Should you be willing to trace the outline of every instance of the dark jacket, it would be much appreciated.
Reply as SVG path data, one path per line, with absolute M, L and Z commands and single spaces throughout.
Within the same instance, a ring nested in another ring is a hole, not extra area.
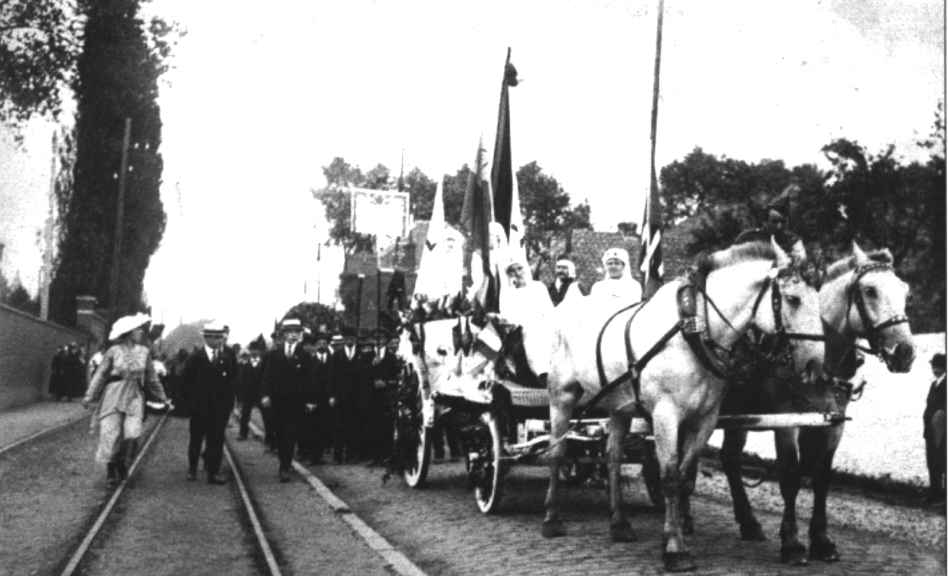
M 924 434 L 926 439 L 930 433 L 930 421 L 935 412 L 939 410 L 946 411 L 946 379 L 943 375 L 939 380 L 933 381 L 927 396 L 925 409 L 923 414 L 924 426 Z
M 182 376 L 182 395 L 191 414 L 207 416 L 225 414 L 232 409 L 236 390 L 237 372 L 237 363 L 233 352 L 225 348 L 218 353 L 216 361 L 212 362 L 208 357 L 204 347 L 193 349 L 186 362 Z
M 373 388 L 375 388 L 375 382 L 379 380 L 383 381 L 388 386 L 399 377 L 399 372 L 401 368 L 401 364 L 396 355 L 386 350 L 384 357 L 380 359 L 374 358 L 371 365 L 371 377 Z
M 312 377 L 317 407 L 320 408 L 327 406 L 329 396 L 328 392 L 331 386 L 333 375 L 333 355 L 331 350 L 327 350 L 325 362 L 320 362 L 318 356 L 318 352 L 312 356 Z
M 568 289 L 575 280 L 572 278 L 566 278 L 557 290 L 555 280 L 549 284 L 547 286 L 550 297 L 555 307 L 560 303 L 561 303 L 566 294 Z
M 359 353 L 358 347 L 355 347 L 352 359 L 347 358 L 345 346 L 333 353 L 332 364 L 332 378 L 326 391 L 328 396 L 336 399 L 337 404 L 358 403 L 360 386 L 365 374 L 365 364 Z
M 317 400 L 312 380 L 312 360 L 301 344 L 297 344 L 291 357 L 287 358 L 283 346 L 276 348 L 268 353 L 264 363 L 263 380 L 263 396 L 270 399 L 275 410 L 285 410 L 302 411 L 306 403 L 313 403 Z
M 239 365 L 238 369 L 239 373 L 237 394 L 238 399 L 243 403 L 257 404 L 262 396 L 262 384 L 264 365 L 262 358 L 255 368 L 250 362 Z

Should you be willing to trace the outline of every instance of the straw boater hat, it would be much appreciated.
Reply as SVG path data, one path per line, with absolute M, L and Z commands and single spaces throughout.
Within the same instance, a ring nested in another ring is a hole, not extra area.
M 202 330 L 202 334 L 212 336 L 223 336 L 226 332 L 226 326 L 219 322 L 215 321 L 211 321 L 203 326 Z
M 302 324 L 300 320 L 296 318 L 286 318 L 281 322 L 280 327 L 282 332 L 293 331 L 298 331 L 302 332 L 303 328 Z
M 125 316 L 118 319 L 113 325 L 109 334 L 109 340 L 116 340 L 131 332 L 148 324 L 151 320 L 150 316 L 139 312 L 138 314 Z

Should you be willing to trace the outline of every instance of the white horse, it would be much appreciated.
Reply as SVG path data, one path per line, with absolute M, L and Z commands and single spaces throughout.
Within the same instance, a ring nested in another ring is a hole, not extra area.
M 746 244 L 712 254 L 701 265 L 707 281 L 697 300 L 707 326 L 703 352 L 692 349 L 678 328 L 679 316 L 677 300 L 678 280 L 666 284 L 648 301 L 617 315 L 601 334 L 601 364 L 597 356 L 598 343 L 566 325 L 558 326 L 548 384 L 551 405 L 552 457 L 542 534 L 547 538 L 564 534 L 558 503 L 559 468 L 565 456 L 565 443 L 554 440 L 565 435 L 581 398 L 587 401 L 602 390 L 603 381 L 612 382 L 631 375 L 598 400 L 597 409 L 609 413 L 609 435 L 607 445 L 611 509 L 610 534 L 615 541 L 630 541 L 634 537 L 622 509 L 619 477 L 623 440 L 633 414 L 641 412 L 651 418 L 666 505 L 663 558 L 667 571 L 691 570 L 695 564 L 683 541 L 679 495 L 692 493 L 699 452 L 714 429 L 726 383 L 726 354 L 752 325 L 769 334 L 784 328 L 796 332 L 822 334 L 817 290 L 803 281 L 785 252 L 773 242 Z M 793 347 L 793 369 L 800 374 L 823 362 L 823 342 L 805 341 Z
M 857 339 L 866 338 L 870 345 L 870 352 L 879 356 L 891 372 L 902 373 L 910 370 L 915 356 L 912 332 L 904 311 L 909 287 L 896 275 L 888 249 L 866 255 L 854 242 L 851 256 L 841 259 L 829 267 L 819 295 L 827 342 L 825 370 L 832 379 L 808 384 L 771 377 L 764 379 L 760 402 L 767 411 L 785 412 L 798 411 L 801 400 L 810 410 L 831 411 L 844 414 L 852 392 L 850 381 L 858 367 Z M 832 461 L 844 430 L 843 422 L 831 427 L 807 429 L 793 428 L 775 430 L 775 442 L 780 486 L 785 505 L 781 529 L 781 561 L 793 564 L 806 564 L 807 550 L 797 537 L 796 502 L 802 472 L 812 475 L 813 508 L 809 531 L 810 543 L 809 558 L 831 562 L 840 559 L 836 545 L 827 535 L 826 502 L 832 470 Z M 740 459 L 746 440 L 746 431 L 726 430 L 720 457 L 731 489 L 735 518 L 740 526 L 741 537 L 746 540 L 765 540 L 762 529 L 752 510 L 741 478 Z M 739 399 L 733 406 L 739 411 L 742 407 Z M 730 394 L 726 403 L 731 404 Z

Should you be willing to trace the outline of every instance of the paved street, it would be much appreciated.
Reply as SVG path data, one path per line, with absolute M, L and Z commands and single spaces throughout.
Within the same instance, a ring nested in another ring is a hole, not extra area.
M 460 463 L 434 463 L 426 490 L 409 490 L 397 476 L 383 485 L 381 469 L 358 464 L 308 467 L 366 523 L 428 574 L 661 574 L 660 546 L 662 515 L 651 509 L 642 484 L 633 478 L 627 483 L 626 497 L 638 542 L 616 545 L 607 539 L 607 503 L 603 488 L 566 488 L 563 511 L 569 535 L 548 541 L 539 534 L 546 469 L 533 467 L 514 468 L 508 478 L 502 514 L 486 517 L 477 511 Z M 187 420 L 170 418 L 95 544 L 91 558 L 82 565 L 82 573 L 261 574 L 260 558 L 237 499 L 235 483 L 216 487 L 184 481 Z M 698 574 L 932 575 L 945 573 L 945 516 L 936 512 L 890 505 L 841 491 L 830 498 L 830 525 L 844 559 L 838 564 L 815 563 L 805 568 L 789 568 L 778 563 L 779 498 L 769 482 L 750 492 L 769 540 L 763 543 L 739 542 L 720 473 L 713 471 L 699 478 L 699 491 L 694 508 L 698 531 L 688 540 L 699 562 Z M 85 419 L 20 446 L 0 456 L 0 574 L 56 574 L 107 497 L 102 471 L 92 464 L 94 441 Z M 336 513 L 298 473 L 287 485 L 277 482 L 275 455 L 265 453 L 259 441 L 237 442 L 233 426 L 228 429 L 228 443 L 243 474 L 267 535 L 284 574 L 392 574 L 392 568 L 345 520 L 350 512 Z M 804 492 L 800 502 L 801 532 L 805 534 L 810 502 Z M 27 418 L 18 414 L 19 426 L 31 433 L 37 425 L 21 426 Z M 37 408 L 38 419 L 50 416 Z

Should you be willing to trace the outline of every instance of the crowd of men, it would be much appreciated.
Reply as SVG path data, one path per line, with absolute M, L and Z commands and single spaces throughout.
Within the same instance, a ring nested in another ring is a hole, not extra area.
M 247 440 L 254 408 L 261 412 L 266 446 L 279 457 L 279 480 L 289 482 L 292 459 L 317 464 L 330 457 L 337 463 L 365 461 L 372 465 L 381 465 L 392 452 L 392 402 L 401 368 L 397 355 L 398 339 L 379 331 L 374 338 L 357 339 L 354 333 L 346 332 L 332 339 L 326 332 L 308 333 L 297 317 L 283 320 L 268 349 L 259 339 L 243 350 L 226 344 L 226 328 L 212 323 L 203 328 L 204 345 L 172 363 L 168 388 L 176 406 L 190 418 L 190 434 L 188 480 L 196 479 L 202 453 L 208 482 L 214 484 L 224 482 L 219 473 L 225 427 L 235 406 L 239 406 L 238 440 Z

